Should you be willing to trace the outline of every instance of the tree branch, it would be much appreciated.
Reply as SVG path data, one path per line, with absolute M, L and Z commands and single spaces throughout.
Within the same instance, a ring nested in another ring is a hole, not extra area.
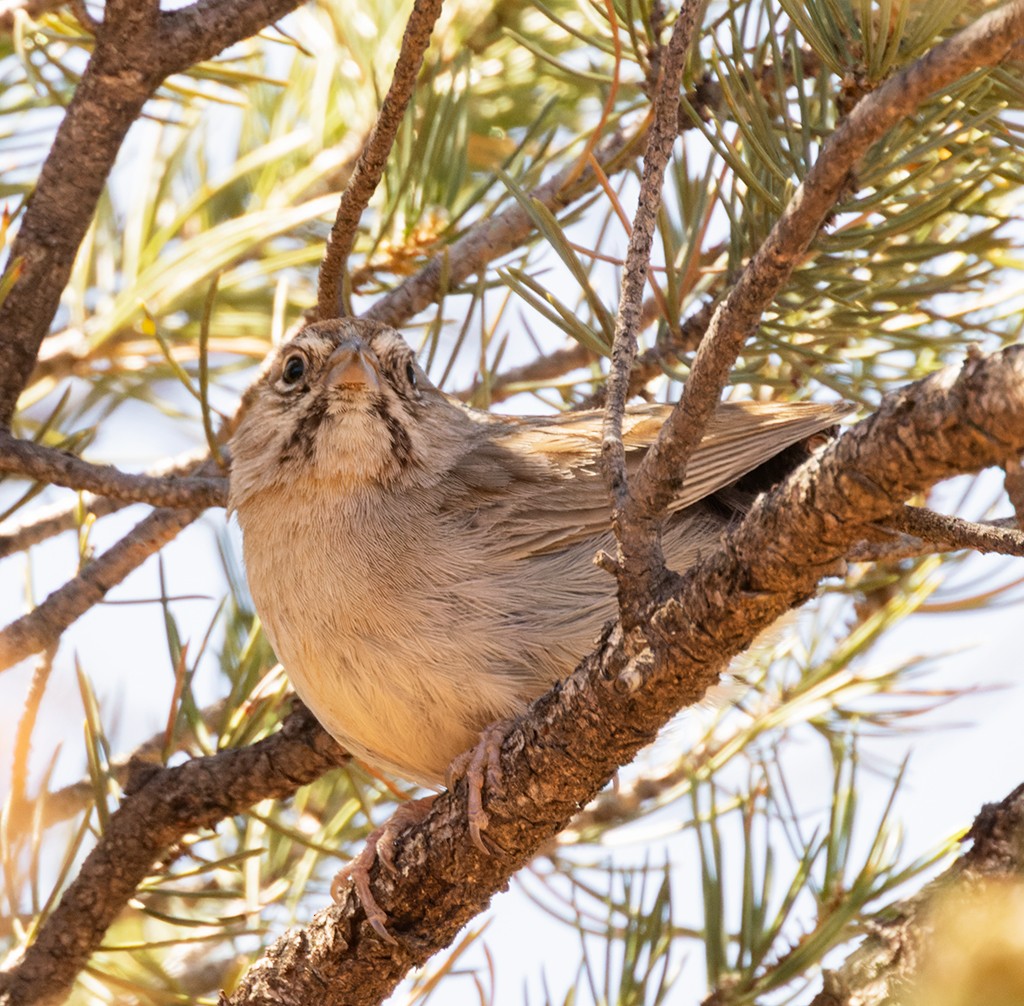
M 838 969 L 825 973 L 822 991 L 812 1000 L 810 1006 L 882 1006 L 904 997 L 908 988 L 919 978 L 922 959 L 927 952 L 951 948 L 934 948 L 934 913 L 937 906 L 953 895 L 966 896 L 988 880 L 1024 880 L 1024 788 L 1022 784 L 998 804 L 984 805 L 964 840 L 974 843 L 946 872 L 913 896 L 886 908 L 876 920 L 869 935 Z M 980 932 L 981 938 L 998 940 L 1001 935 L 1016 939 L 1017 934 Z
M 70 504 L 57 504 L 34 511 L 30 518 L 17 523 L 7 522 L 0 526 L 0 560 L 63 532 L 77 528 L 80 524 L 82 512 L 97 517 L 105 516 L 129 505 L 132 501 L 87 493 Z M 152 466 L 143 474 L 154 477 L 183 477 L 194 473 L 197 468 L 209 460 L 209 450 L 204 448 L 190 450 Z
M 917 539 L 932 546 L 932 551 L 951 551 L 969 549 L 982 553 L 993 553 L 1011 556 L 1024 556 L 1024 534 L 1010 523 L 999 524 L 995 522 L 985 524 L 972 522 L 954 516 L 940 514 L 923 507 L 905 506 L 885 519 L 885 527 Z
M 70 504 L 60 504 L 35 510 L 30 518 L 6 525 L 7 529 L 0 533 L 0 559 L 6 558 L 61 533 L 79 527 L 82 512 L 97 517 L 107 516 L 131 504 L 126 501 L 103 497 L 86 496 L 81 505 L 77 500 Z
M 110 465 L 100 465 L 87 462 L 72 454 L 18 439 L 0 430 L 0 473 L 12 474 L 72 489 L 88 491 L 128 501 L 173 508 L 186 507 L 198 509 L 214 506 L 225 506 L 227 497 L 227 478 L 160 476 L 125 473 Z
M 685 478 L 686 465 L 715 409 L 733 363 L 763 313 L 796 266 L 850 180 L 850 173 L 871 146 L 896 124 L 913 112 L 927 97 L 979 67 L 997 64 L 1024 36 L 1024 0 L 1014 1 L 979 18 L 973 25 L 939 45 L 862 100 L 823 145 L 820 156 L 723 303 L 717 309 L 699 349 L 680 400 L 630 486 L 631 500 L 621 522 L 626 535 L 621 547 L 641 575 L 645 567 L 656 566 L 657 551 L 652 528 Z
M 319 272 L 317 316 L 322 320 L 336 317 L 341 313 L 343 280 L 361 216 L 378 185 L 399 128 L 411 99 L 432 31 L 441 11 L 443 0 L 415 0 L 403 37 L 392 80 L 373 128 L 360 155 L 351 178 L 342 196 Z
M 109 590 L 171 540 L 198 516 L 198 511 L 191 509 L 157 509 L 144 519 L 126 536 L 100 556 L 85 565 L 79 575 L 53 592 L 30 612 L 7 625 L 0 633 L 0 671 L 5 670 L 26 657 L 56 644 L 65 630 L 91 607 L 100 602 Z
M 637 207 L 627 248 L 608 379 L 602 435 L 602 464 L 611 499 L 611 518 L 620 554 L 614 569 L 618 580 L 620 612 L 628 630 L 640 622 L 643 599 L 653 599 L 653 592 L 640 589 L 665 568 L 658 544 L 646 567 L 637 566 L 627 549 L 635 537 L 626 533 L 623 525 L 629 497 L 622 427 L 636 352 L 651 251 L 658 213 L 661 206 L 664 175 L 678 133 L 680 85 L 698 17 L 704 9 L 701 0 L 685 0 L 660 63 L 660 73 L 654 100 L 654 121 L 648 136 Z M 633 579 L 643 567 L 643 584 Z
M 517 203 L 498 214 L 481 219 L 461 237 L 432 258 L 425 267 L 376 302 L 365 312 L 364 317 L 395 326 L 414 316 L 440 298 L 448 289 L 461 283 L 493 261 L 521 246 L 534 231 L 534 224 L 526 211 Z M 573 163 L 530 192 L 529 197 L 555 212 L 571 204 L 598 185 L 598 176 L 589 166 L 576 176 L 577 166 Z M 595 151 L 594 156 L 606 174 L 612 173 L 633 154 L 635 147 L 643 138 L 644 130 L 643 126 L 635 130 L 616 132 Z
M 781 614 L 812 596 L 822 578 L 842 568 L 844 555 L 872 523 L 885 519 L 903 500 L 954 474 L 979 470 L 1024 450 L 1024 347 L 1014 347 L 987 359 L 971 359 L 959 372 L 949 368 L 885 398 L 878 412 L 852 429 L 756 503 L 744 522 L 725 537 L 722 547 L 685 573 L 676 592 L 655 611 L 647 631 L 652 648 L 630 658 L 620 629 L 607 633 L 597 652 L 507 729 L 501 749 L 502 784 L 487 787 L 488 839 L 501 854 L 483 855 L 469 839 L 465 780 L 437 800 L 427 821 L 403 831 L 395 841 L 394 873 L 378 864 L 373 873 L 373 896 L 388 915 L 397 946 L 389 948 L 374 933 L 353 893 L 337 906 L 318 913 L 307 928 L 284 935 L 250 970 L 224 1004 L 320 1002 L 321 1006 L 377 1004 L 407 972 L 445 946 L 512 876 L 599 791 L 620 765 L 628 763 L 680 707 L 698 701 L 728 662 Z
M 581 344 L 575 343 L 495 375 L 486 388 L 486 405 L 496 405 L 532 385 L 549 381 L 577 369 L 595 364 L 600 360 L 599 355 Z M 628 399 L 641 394 L 648 382 L 663 372 L 663 363 L 667 356 L 695 351 L 706 330 L 712 311 L 712 304 L 705 304 L 679 325 L 677 329 L 667 331 L 656 346 L 636 356 L 629 378 Z M 606 399 L 606 385 L 602 385 L 576 405 L 574 409 L 602 408 Z M 659 309 L 654 298 L 644 301 L 640 322 L 641 330 L 659 318 Z M 478 396 L 485 389 L 476 381 L 471 387 L 455 392 L 453 397 L 481 406 Z
M 280 731 L 251 746 L 192 760 L 174 768 L 142 766 L 119 809 L 112 815 L 107 828 L 61 900 L 17 963 L 0 975 L 0 1006 L 47 1006 L 62 1002 L 78 974 L 110 925 L 164 852 L 191 830 L 215 826 L 217 822 L 263 800 L 290 796 L 299 787 L 315 780 L 348 757 L 305 708 L 300 706 L 286 719 Z
M 971 522 L 918 507 L 905 507 L 876 528 L 873 539 L 858 543 L 847 555 L 848 560 L 858 562 L 889 562 L 966 549 L 982 552 L 1024 557 L 1024 538 L 1013 518 L 1004 518 L 982 523 Z M 907 511 L 921 511 L 920 515 L 907 516 Z
M 453 395 L 460 400 L 482 407 L 499 403 L 516 394 L 526 386 L 551 381 L 570 372 L 597 362 L 598 354 L 579 343 L 573 343 L 498 374 L 486 385 L 476 380 L 471 386 Z
M 10 262 L 19 264 L 19 276 L 0 307 L 0 428 L 8 426 L 55 313 L 79 247 L 93 217 L 101 192 L 127 131 L 162 81 L 257 31 L 298 6 L 299 0 L 200 0 L 189 7 L 161 13 L 156 3 L 108 3 L 104 20 L 97 33 L 95 48 L 54 140 L 11 249 Z

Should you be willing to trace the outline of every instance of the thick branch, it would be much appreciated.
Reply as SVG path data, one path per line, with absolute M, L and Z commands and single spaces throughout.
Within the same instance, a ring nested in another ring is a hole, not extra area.
M 727 663 L 780 614 L 812 596 L 821 578 L 842 567 L 842 558 L 869 525 L 898 509 L 899 503 L 945 477 L 999 463 L 1024 450 L 1024 347 L 1015 347 L 987 360 L 970 360 L 961 372 L 946 370 L 885 399 L 879 412 L 853 429 L 757 503 L 746 520 L 724 540 L 722 547 L 684 575 L 678 591 L 655 612 L 649 631 L 653 649 L 630 661 L 619 630 L 610 634 L 574 675 L 541 698 L 507 732 L 501 749 L 502 786 L 487 789 L 488 838 L 502 854 L 485 856 L 469 840 L 465 781 L 437 800 L 428 821 L 407 830 L 396 840 L 395 873 L 378 867 L 373 880 L 374 898 L 389 915 L 397 947 L 389 948 L 373 934 L 355 897 L 318 914 L 308 928 L 284 935 L 249 972 L 225 1003 L 302 1003 L 314 996 L 322 1006 L 378 1003 L 408 971 L 448 944 L 467 921 L 605 784 L 619 765 L 628 763 L 680 707 L 700 699 Z
M 442 0 L 416 0 L 404 33 L 393 77 L 374 126 L 360 155 L 352 176 L 342 196 L 320 270 L 317 313 L 320 320 L 336 317 L 340 314 L 343 279 L 354 243 L 360 218 L 378 185 L 399 128 L 411 99 L 433 28 L 441 12 Z
M 953 949 L 949 946 L 934 948 L 934 910 L 952 895 L 963 897 L 988 881 L 1012 881 L 1018 884 L 1024 879 L 1024 788 L 1022 784 L 999 803 L 984 806 L 965 839 L 974 843 L 946 872 L 915 895 L 885 909 L 873 926 L 871 933 L 838 969 L 826 972 L 822 990 L 811 1002 L 810 1006 L 881 1006 L 903 998 L 918 975 L 922 958 L 929 951 L 941 953 Z M 979 938 L 998 940 L 1002 937 L 1015 942 L 1017 934 L 980 932 Z M 960 910 L 980 907 L 964 900 Z
M 63 1001 L 75 978 L 109 926 L 167 848 L 195 829 L 208 827 L 265 799 L 287 797 L 341 763 L 346 755 L 302 706 L 290 715 L 279 732 L 245 749 L 226 751 L 169 769 L 142 765 L 135 783 L 76 877 L 20 961 L 0 977 L 0 1006 L 49 1006 Z

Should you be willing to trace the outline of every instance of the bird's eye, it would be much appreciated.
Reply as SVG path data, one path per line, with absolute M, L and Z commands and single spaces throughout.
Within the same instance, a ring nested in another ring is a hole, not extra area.
M 300 380 L 304 375 L 306 370 L 306 360 L 300 355 L 296 354 L 289 357 L 285 363 L 282 372 L 283 381 L 287 384 L 293 384 Z
M 409 384 L 412 388 L 416 388 L 417 384 L 417 375 L 413 364 L 411 361 L 406 364 L 406 377 Z

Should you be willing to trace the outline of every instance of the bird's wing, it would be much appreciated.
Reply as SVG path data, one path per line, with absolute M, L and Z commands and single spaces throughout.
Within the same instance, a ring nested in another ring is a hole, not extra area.
M 524 421 L 496 417 L 482 454 L 472 451 L 463 463 L 482 472 L 500 467 L 505 482 L 486 508 L 510 555 L 524 557 L 555 551 L 582 540 L 601 536 L 609 530 L 609 504 L 599 467 L 601 434 L 599 413 L 568 413 Z M 689 463 L 684 484 L 668 509 L 677 512 L 729 485 L 789 447 L 831 427 L 852 409 L 847 404 L 730 402 L 721 404 Z M 634 470 L 656 438 L 672 407 L 650 405 L 631 407 L 624 418 L 624 440 L 629 468 Z

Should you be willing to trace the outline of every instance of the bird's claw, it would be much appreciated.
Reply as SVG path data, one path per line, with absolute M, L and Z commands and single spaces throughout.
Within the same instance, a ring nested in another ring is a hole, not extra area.
M 501 784 L 500 751 L 508 722 L 498 722 L 490 725 L 483 730 L 475 747 L 455 758 L 449 771 L 449 789 L 454 778 L 464 773 L 467 784 L 467 815 L 469 832 L 474 845 L 487 855 L 494 855 L 497 850 L 494 843 L 487 841 L 483 834 L 491 819 L 483 807 L 483 792 L 485 783 L 493 792 Z
M 389 944 L 397 945 L 397 941 L 387 929 L 388 915 L 375 900 L 370 887 L 370 872 L 375 861 L 380 862 L 381 866 L 393 874 L 397 871 L 394 861 L 394 839 L 407 825 L 421 821 L 425 818 L 435 797 L 430 796 L 400 805 L 387 823 L 370 834 L 362 851 L 335 875 L 330 888 L 332 898 L 337 904 L 343 900 L 345 886 L 350 881 L 366 916 L 367 921 L 380 938 Z

